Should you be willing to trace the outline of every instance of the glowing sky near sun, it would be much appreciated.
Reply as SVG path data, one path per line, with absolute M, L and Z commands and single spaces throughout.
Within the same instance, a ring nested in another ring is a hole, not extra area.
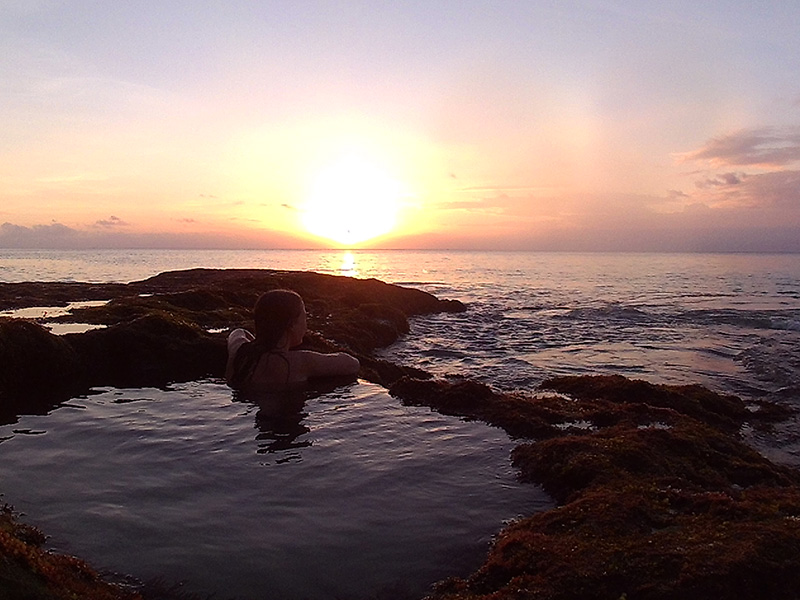
M 112 1 L 0 0 L 0 247 L 298 247 L 341 246 L 589 250 L 800 250 L 800 3 L 790 2 L 441 1 L 374 2 Z

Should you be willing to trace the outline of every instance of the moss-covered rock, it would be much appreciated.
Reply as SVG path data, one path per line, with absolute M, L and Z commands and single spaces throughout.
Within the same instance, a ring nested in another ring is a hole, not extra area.
M 539 483 L 560 502 L 557 508 L 519 520 L 500 532 L 484 565 L 470 577 L 442 582 L 431 597 L 437 600 L 498 600 L 527 598 L 547 600 L 642 598 L 661 600 L 720 598 L 762 599 L 800 596 L 800 572 L 793 565 L 800 564 L 800 475 L 796 470 L 773 464 L 740 441 L 738 430 L 743 424 L 773 418 L 773 411 L 749 411 L 737 397 L 719 395 L 698 386 L 661 386 L 619 377 L 570 377 L 544 382 L 543 388 L 560 390 L 556 395 L 501 394 L 484 388 L 473 388 L 473 398 L 457 401 L 470 416 L 493 415 L 496 407 L 518 405 L 508 413 L 538 426 L 530 430 L 536 439 L 522 441 L 513 452 L 513 460 L 523 480 Z M 435 407 L 437 397 L 443 398 L 443 410 L 452 412 L 453 397 L 470 390 L 461 383 L 415 382 L 413 388 L 436 390 L 423 397 Z M 522 423 L 503 424 L 511 433 L 525 430 Z M 404 379 L 395 386 L 406 394 L 412 385 Z
M 99 574 L 86 563 L 74 557 L 49 552 L 44 547 L 46 537 L 37 529 L 20 522 L 13 513 L 8 505 L 0 507 L 0 600 L 142 600 L 140 595 L 104 581 Z
M 86 379 L 93 385 L 112 385 L 118 387 L 133 387 L 162 386 L 175 381 L 185 381 L 212 376 L 220 376 L 224 369 L 226 350 L 224 339 L 207 334 L 193 323 L 165 312 L 153 312 L 107 328 L 93 330 L 80 334 L 69 334 L 64 336 L 75 350 L 83 365 Z
M 43 327 L 30 321 L 6 318 L 0 318 L 0 422 L 7 421 L 20 411 L 38 412 L 47 409 L 55 402 L 65 399 L 81 388 L 83 382 L 80 358 L 73 348 L 66 340 L 53 335 Z

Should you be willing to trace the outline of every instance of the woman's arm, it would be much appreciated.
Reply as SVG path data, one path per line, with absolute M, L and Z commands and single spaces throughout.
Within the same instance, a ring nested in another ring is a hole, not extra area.
M 303 358 L 304 369 L 308 378 L 356 375 L 360 368 L 360 363 L 356 358 L 346 353 L 338 353 L 324 354 L 312 351 L 301 351 Z
M 226 381 L 230 384 L 233 374 L 234 359 L 239 348 L 245 343 L 253 340 L 254 336 L 249 331 L 240 328 L 232 331 L 227 338 L 227 351 L 228 351 L 225 375 Z

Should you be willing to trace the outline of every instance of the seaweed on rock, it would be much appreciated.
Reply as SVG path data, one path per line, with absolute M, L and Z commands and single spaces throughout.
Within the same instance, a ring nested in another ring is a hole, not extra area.
M 516 446 L 512 457 L 521 479 L 540 483 L 560 502 L 557 508 L 519 520 L 500 532 L 484 565 L 468 578 L 443 581 L 431 597 L 437 600 L 518 599 L 631 599 L 726 598 L 759 599 L 800 596 L 800 572 L 795 567 L 800 561 L 800 476 L 795 470 L 773 464 L 740 441 L 737 430 L 747 421 L 769 418 L 773 415 L 747 412 L 738 398 L 719 395 L 698 386 L 665 386 L 615 377 L 572 377 L 546 381 L 542 387 L 568 393 L 534 400 L 535 408 L 522 395 L 482 394 L 481 404 L 522 403 L 544 421 L 552 420 L 562 406 L 561 421 L 568 422 L 579 416 L 594 420 L 592 428 L 560 428 Z
M 78 598 L 85 600 L 143 600 L 138 593 L 107 582 L 91 567 L 77 558 L 49 552 L 43 547 L 47 537 L 38 529 L 20 522 L 9 506 L 0 507 L 0 598 L 12 600 L 20 599 L 33 600 L 72 600 Z

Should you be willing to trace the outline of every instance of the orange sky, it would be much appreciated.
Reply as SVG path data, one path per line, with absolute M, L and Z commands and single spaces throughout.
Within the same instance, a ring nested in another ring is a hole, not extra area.
M 333 246 L 564 250 L 649 250 L 800 251 L 800 6 L 794 3 L 652 2 L 565 1 L 556 4 L 462 1 L 385 3 L 293 2 L 74 2 L 10 0 L 0 4 L 0 247 L 316 247 Z

